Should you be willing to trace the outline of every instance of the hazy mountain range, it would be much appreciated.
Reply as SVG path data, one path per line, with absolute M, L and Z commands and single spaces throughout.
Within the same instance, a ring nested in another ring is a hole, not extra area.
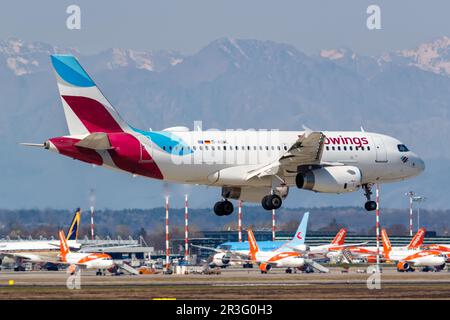
M 162 205 L 162 195 L 170 189 L 175 206 L 182 205 L 181 195 L 189 191 L 193 207 L 211 207 L 221 192 L 217 188 L 167 186 L 160 182 L 104 170 L 39 150 L 17 146 L 18 141 L 41 142 L 49 137 L 63 135 L 67 130 L 49 58 L 53 52 L 76 54 L 104 93 L 125 119 L 135 127 L 159 129 L 176 125 L 192 127 L 195 120 L 203 120 L 203 128 L 277 128 L 283 130 L 300 130 L 305 125 L 314 129 L 359 130 L 362 125 L 368 131 L 374 131 L 396 136 L 425 159 L 427 167 L 424 174 L 414 180 L 382 187 L 382 202 L 387 207 L 404 207 L 408 204 L 404 193 L 411 188 L 427 197 L 426 208 L 449 208 L 445 198 L 449 192 L 450 149 L 448 143 L 450 136 L 450 38 L 444 37 L 417 46 L 375 56 L 362 56 L 348 48 L 325 49 L 314 55 L 307 55 L 291 45 L 265 41 L 222 38 L 212 42 L 195 54 L 189 55 L 171 51 L 145 52 L 115 48 L 87 56 L 73 48 L 62 48 L 40 42 L 26 42 L 16 39 L 0 40 L 0 137 L 2 144 L 0 167 L 2 171 L 0 187 L 0 208 L 56 207 L 63 208 L 88 205 L 89 190 L 95 187 L 98 207 L 153 207 Z M 292 190 L 285 206 L 363 205 L 362 191 L 352 195 L 319 195 L 309 192 Z

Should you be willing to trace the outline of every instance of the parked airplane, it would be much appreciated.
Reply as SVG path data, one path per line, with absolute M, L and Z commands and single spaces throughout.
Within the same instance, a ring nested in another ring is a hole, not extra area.
M 226 267 L 238 263 L 245 263 L 249 256 L 250 247 L 249 245 L 249 241 L 244 241 L 242 242 L 225 242 L 214 248 L 192 245 L 192 246 L 197 248 L 215 251 L 216 253 L 210 257 L 209 267 Z M 305 245 L 305 241 L 309 216 L 309 212 L 306 212 L 303 216 L 301 221 L 292 239 L 288 241 L 283 241 L 279 240 L 273 241 L 262 241 L 258 243 L 259 249 L 262 251 L 284 251 L 288 246 L 296 248 L 303 251 L 307 249 Z M 233 253 L 238 253 L 238 256 L 231 254 Z
M 396 248 L 391 246 L 386 230 L 383 228 L 381 232 L 383 247 L 383 253 L 386 260 L 397 261 L 397 270 L 402 272 L 407 271 L 414 271 L 414 267 L 432 267 L 438 270 L 444 269 L 447 258 L 442 252 L 434 250 L 409 249 L 404 247 Z
M 287 268 L 285 272 L 291 273 L 293 268 L 298 269 L 302 269 L 306 267 L 310 267 L 322 272 L 328 272 L 329 270 L 311 259 L 307 258 L 301 253 L 287 248 L 283 250 L 267 251 L 260 251 L 257 242 L 251 229 L 248 229 L 248 237 L 250 245 L 250 261 L 258 264 L 261 271 L 261 273 L 266 273 L 273 267 Z
M 103 270 L 109 269 L 113 267 L 114 263 L 111 256 L 107 254 L 103 253 L 83 253 L 77 252 L 73 253 L 71 252 L 66 239 L 62 230 L 59 232 L 60 246 L 60 259 L 59 263 L 68 264 L 71 266 L 79 267 L 83 269 L 97 269 L 97 275 L 101 275 Z
M 59 240 L 53 240 L 46 241 L 38 240 L 24 240 L 22 241 L 6 241 L 0 243 L 0 256 L 3 262 L 3 257 L 9 257 L 15 259 L 23 259 L 37 262 L 46 261 L 49 256 L 55 256 L 55 254 L 59 252 Z M 74 249 L 79 249 L 81 245 L 77 243 L 79 226 L 81 217 L 81 209 L 77 208 L 67 232 L 68 245 Z
M 41 144 L 24 144 L 31 146 L 38 146 L 81 161 L 151 178 L 187 184 L 197 184 L 222 187 L 222 199 L 214 205 L 214 212 L 218 215 L 230 215 L 234 209 L 229 199 L 238 199 L 248 202 L 260 202 L 265 210 L 279 209 L 291 186 L 322 193 L 341 193 L 352 192 L 362 188 L 366 199 L 365 208 L 370 211 L 375 210 L 376 204 L 371 198 L 371 188 L 373 184 L 400 181 L 416 176 L 425 169 L 424 161 L 395 138 L 378 133 L 333 131 L 313 131 L 307 128 L 297 131 L 190 131 L 185 127 L 173 127 L 158 131 L 145 131 L 134 128 L 126 123 L 104 96 L 73 55 L 52 55 L 51 58 L 70 135 L 52 138 Z
M 260 251 L 267 251 L 276 250 L 283 246 L 290 245 L 288 246 L 297 247 L 302 249 L 306 248 L 304 246 L 307 233 L 307 228 L 309 217 L 309 212 L 305 212 L 303 216 L 301 221 L 292 239 L 288 241 L 284 240 L 266 241 L 259 241 L 258 244 Z M 225 242 L 217 246 L 217 249 L 229 250 L 234 251 L 238 251 L 249 252 L 249 241 L 236 242 L 228 241 L 230 242 Z

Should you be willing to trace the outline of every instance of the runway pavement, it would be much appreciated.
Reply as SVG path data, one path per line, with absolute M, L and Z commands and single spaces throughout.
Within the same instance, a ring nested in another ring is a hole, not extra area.
M 223 269 L 220 275 L 167 275 L 161 274 L 132 276 L 128 275 L 115 276 L 111 275 L 97 276 L 91 271 L 82 271 L 80 279 L 71 277 L 69 283 L 74 287 L 79 284 L 80 289 L 67 289 L 68 273 L 61 271 L 56 272 L 42 271 L 18 272 L 0 271 L 0 299 L 146 299 L 165 298 L 190 299 L 358 299 L 450 299 L 450 272 L 428 272 L 398 273 L 394 268 L 384 268 L 378 283 L 372 276 L 370 283 L 372 288 L 379 285 L 381 289 L 368 289 L 367 282 L 370 274 L 357 272 L 358 268 L 350 269 L 350 273 L 342 273 L 340 268 L 331 268 L 331 272 L 327 274 L 314 273 L 310 274 L 299 273 L 295 274 L 287 274 L 281 269 L 273 270 L 268 274 L 262 274 L 256 269 Z

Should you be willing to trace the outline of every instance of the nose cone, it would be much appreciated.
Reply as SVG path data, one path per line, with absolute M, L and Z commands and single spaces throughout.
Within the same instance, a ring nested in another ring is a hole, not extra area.
M 416 167 L 414 168 L 420 172 L 417 173 L 420 173 L 424 171 L 425 169 L 425 164 L 423 160 L 420 157 L 416 156 L 418 157 L 414 157 L 413 162 L 413 166 Z

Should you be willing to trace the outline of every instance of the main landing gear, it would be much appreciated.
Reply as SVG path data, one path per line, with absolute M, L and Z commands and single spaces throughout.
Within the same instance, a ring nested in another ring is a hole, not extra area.
M 214 206 L 214 213 L 219 216 L 227 216 L 233 213 L 234 209 L 233 205 L 229 200 L 225 199 L 224 200 L 216 202 Z
M 377 204 L 376 202 L 371 200 L 372 191 L 371 190 L 371 185 L 367 184 L 365 184 L 364 186 L 363 184 L 364 194 L 367 200 L 364 206 L 367 211 L 372 211 L 376 210 L 377 206 Z
M 268 195 L 264 197 L 263 198 L 261 202 L 264 209 L 267 210 L 279 209 L 280 208 L 282 204 L 282 200 L 281 197 L 275 194 L 271 194 L 273 195 Z

